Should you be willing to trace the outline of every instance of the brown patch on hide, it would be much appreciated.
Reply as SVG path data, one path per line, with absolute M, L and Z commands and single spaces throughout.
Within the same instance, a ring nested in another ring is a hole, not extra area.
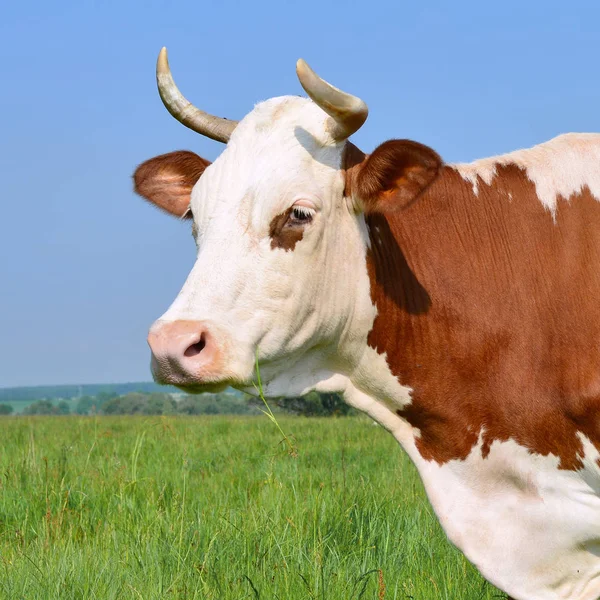
M 274 217 L 271 222 L 269 228 L 269 237 L 272 239 L 270 245 L 272 249 L 281 248 L 286 251 L 295 249 L 296 244 L 303 238 L 304 228 L 300 225 L 290 225 L 289 219 L 294 207 L 290 207 L 287 211 Z
M 516 165 L 497 165 L 497 174 L 489 186 L 480 181 L 477 195 L 456 170 L 448 166 L 418 199 L 399 213 L 366 215 L 372 245 L 367 257 L 372 298 L 379 311 L 367 341 L 378 353 L 385 353 L 391 369 L 402 384 L 412 388 L 412 402 L 397 413 L 421 432 L 416 444 L 423 458 L 441 463 L 467 457 L 482 435 L 482 455 L 486 458 L 494 441 L 513 440 L 536 454 L 558 456 L 560 469 L 582 469 L 583 445 L 578 434 L 584 434 L 600 451 L 600 205 L 587 188 L 569 198 L 558 198 L 555 220 L 536 195 L 536 187 Z

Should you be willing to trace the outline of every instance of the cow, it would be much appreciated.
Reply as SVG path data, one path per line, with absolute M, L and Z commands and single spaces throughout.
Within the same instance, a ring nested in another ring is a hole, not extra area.
M 464 164 L 446 164 L 433 149 L 414 141 L 392 138 L 366 154 L 348 140 L 367 120 L 367 104 L 321 79 L 302 59 L 297 64 L 297 75 L 308 97 L 286 96 L 260 102 L 240 123 L 207 114 L 189 103 L 175 85 L 164 48 L 156 65 L 160 96 L 172 116 L 199 133 L 228 145 L 213 164 L 189 151 L 172 152 L 143 162 L 134 173 L 134 190 L 162 210 L 191 222 L 198 250 L 196 262 L 175 301 L 149 330 L 154 379 L 192 392 L 215 391 L 230 386 L 251 392 L 256 359 L 267 397 L 305 394 L 312 390 L 341 393 L 348 404 L 367 414 L 395 437 L 415 464 L 437 517 L 448 537 L 490 582 L 517 600 L 596 600 L 600 595 L 600 134 L 566 134 L 530 149 Z

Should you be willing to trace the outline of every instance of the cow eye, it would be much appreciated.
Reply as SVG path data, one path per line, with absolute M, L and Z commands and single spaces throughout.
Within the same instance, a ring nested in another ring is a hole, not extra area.
M 306 224 L 311 222 L 313 218 L 315 213 L 314 209 L 308 207 L 302 206 L 294 206 L 290 214 L 288 222 L 291 225 L 299 225 Z

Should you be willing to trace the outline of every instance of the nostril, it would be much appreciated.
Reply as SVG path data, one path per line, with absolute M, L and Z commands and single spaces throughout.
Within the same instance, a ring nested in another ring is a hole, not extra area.
M 202 352 L 206 345 L 205 336 L 203 332 L 198 342 L 191 345 L 184 351 L 184 356 L 189 358 L 196 356 Z

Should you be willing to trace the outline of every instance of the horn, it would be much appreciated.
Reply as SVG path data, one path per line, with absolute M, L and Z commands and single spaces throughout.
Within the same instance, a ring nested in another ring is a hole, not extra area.
M 157 60 L 156 73 L 157 83 L 160 96 L 166 108 L 175 119 L 194 131 L 217 141 L 227 143 L 238 122 L 211 115 L 195 107 L 181 94 L 174 81 L 169 66 L 166 47 L 162 47 Z
M 310 98 L 335 121 L 335 127 L 332 133 L 334 138 L 339 141 L 346 139 L 360 128 L 366 120 L 368 115 L 368 107 L 361 99 L 336 88 L 318 76 L 303 59 L 298 59 L 296 67 L 297 75 L 302 86 Z

